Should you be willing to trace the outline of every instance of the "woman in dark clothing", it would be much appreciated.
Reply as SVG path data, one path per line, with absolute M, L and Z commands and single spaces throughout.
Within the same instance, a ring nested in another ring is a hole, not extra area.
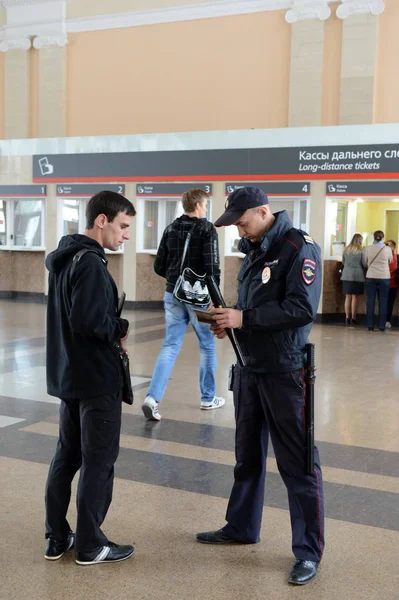
M 387 240 L 385 245 L 390 247 L 392 251 L 393 257 L 392 261 L 389 265 L 390 273 L 390 288 L 388 298 L 387 317 L 386 328 L 391 328 L 391 322 L 394 305 L 399 284 L 398 269 L 398 256 L 396 250 L 396 244 L 394 240 Z

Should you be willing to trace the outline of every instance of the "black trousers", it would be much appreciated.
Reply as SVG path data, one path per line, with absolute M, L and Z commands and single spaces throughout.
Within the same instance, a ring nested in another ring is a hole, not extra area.
M 393 311 L 394 306 L 398 288 L 390 288 L 388 296 L 387 318 L 387 322 L 391 322 Z
M 121 391 L 116 393 L 88 399 L 61 400 L 59 430 L 59 438 L 55 455 L 50 466 L 45 492 L 46 514 L 46 538 L 65 540 L 71 528 L 66 518 L 71 496 L 71 483 L 76 473 L 80 469 L 77 498 L 76 550 L 80 552 L 93 550 L 106 544 L 108 539 L 100 529 L 112 500 L 114 472 L 114 464 L 118 456 L 121 424 Z
M 240 541 L 253 543 L 259 541 L 264 499 L 268 442 L 269 433 L 272 441 L 279 471 L 288 491 L 292 533 L 292 550 L 297 559 L 320 562 L 323 553 L 324 543 L 324 509 L 322 476 L 318 451 L 315 446 L 315 470 L 311 475 L 305 474 L 305 391 L 302 370 L 279 374 L 265 374 L 253 373 L 249 369 L 236 367 L 234 383 L 234 397 L 236 424 L 236 465 L 234 473 L 235 479 L 229 502 L 226 516 L 227 524 L 223 529 L 228 535 Z

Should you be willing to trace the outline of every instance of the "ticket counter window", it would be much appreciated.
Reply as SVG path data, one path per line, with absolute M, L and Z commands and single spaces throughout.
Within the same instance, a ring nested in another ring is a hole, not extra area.
M 340 258 L 347 243 L 348 210 L 348 203 L 344 201 L 333 201 L 330 206 L 329 223 L 330 256 L 333 257 Z
M 63 209 L 63 235 L 71 235 L 79 233 L 81 228 L 80 225 L 80 202 L 77 200 L 69 200 L 64 200 Z
M 7 244 L 7 204 L 5 200 L 0 200 L 0 246 L 6 246 Z
M 274 213 L 285 210 L 295 227 L 308 231 L 308 201 L 303 199 L 295 198 L 290 199 L 288 198 L 277 199 L 272 197 L 269 202 L 272 212 Z M 237 227 L 233 225 L 226 228 L 226 255 L 235 256 L 244 256 L 238 251 L 238 246 L 240 239 Z
M 159 229 L 159 205 L 158 201 L 145 201 L 144 220 L 144 249 L 149 250 L 156 250 L 158 245 Z
M 155 253 L 161 240 L 164 229 L 176 219 L 184 213 L 183 207 L 180 199 L 173 198 L 157 197 L 159 198 L 141 199 L 141 208 L 139 205 L 138 217 L 139 215 L 139 230 L 142 234 L 139 238 L 138 251 Z M 143 219 L 140 218 L 140 213 L 144 215 Z
M 44 201 L 38 198 L 31 199 L 15 198 L 0 199 L 0 249 L 19 250 L 44 250 Z
M 42 210 L 43 204 L 41 200 L 18 200 L 13 203 L 13 222 L 14 226 L 13 241 L 13 246 L 20 247 L 40 247 L 43 245 L 42 240 L 42 223 L 43 219 Z
M 184 214 L 184 210 L 180 197 L 138 197 L 137 226 L 138 227 L 137 244 L 137 251 L 145 253 L 155 254 L 160 243 L 165 228 L 177 218 Z M 211 212 L 212 208 L 211 203 L 211 199 L 209 199 L 207 207 L 207 218 L 210 219 Z

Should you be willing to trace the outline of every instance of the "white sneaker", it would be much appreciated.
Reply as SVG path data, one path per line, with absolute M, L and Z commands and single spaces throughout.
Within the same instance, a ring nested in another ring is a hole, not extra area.
M 161 416 L 159 412 L 158 404 L 151 396 L 147 396 L 142 406 L 142 410 L 146 419 L 150 420 L 161 421 Z
M 201 402 L 200 409 L 203 410 L 210 410 L 217 409 L 223 407 L 225 403 L 225 399 L 221 397 L 217 397 L 215 396 L 211 403 Z
M 386 326 L 385 324 L 386 329 L 390 329 L 392 327 L 390 322 L 386 322 Z

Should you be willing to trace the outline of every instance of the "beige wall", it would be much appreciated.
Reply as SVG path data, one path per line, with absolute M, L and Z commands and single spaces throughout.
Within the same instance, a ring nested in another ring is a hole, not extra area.
M 44 275 L 45 271 L 44 260 L 44 252 L 0 251 L 0 291 L 17 292 L 44 293 Z
M 27 185 L 32 184 L 32 156 L 8 156 L 4 155 L 0 157 L 0 185 Z
M 136 270 L 136 301 L 158 301 L 162 300 L 165 290 L 165 279 L 155 274 L 153 267 L 155 257 L 151 255 L 142 253 L 137 253 Z
M 123 29 L 82 33 L 69 36 L 68 53 L 67 130 L 69 136 L 176 131 L 287 127 L 289 70 L 290 30 L 284 20 L 284 10 L 234 17 L 211 19 Z
M 0 139 L 4 139 L 4 75 L 5 77 L 4 68 L 4 64 L 5 58 L 3 53 L 0 53 Z
M 69 34 L 67 48 L 51 47 L 27 52 L 14 50 L 0 55 L 0 137 L 46 137 L 165 132 L 286 127 L 323 124 L 329 126 L 357 122 L 399 122 L 397 59 L 399 52 L 399 2 L 391 0 L 381 16 L 352 16 L 343 21 L 335 16 L 337 4 L 331 4 L 332 16 L 325 22 L 310 20 L 291 26 L 285 22 L 285 10 L 118 29 Z M 198 0 L 114 0 L 83 0 L 69 4 L 69 18 L 128 11 L 158 9 L 163 7 L 196 4 Z
M 228 256 L 224 260 L 224 297 L 227 305 L 232 306 L 236 304 L 237 300 L 237 277 L 240 269 L 242 265 L 243 259 L 238 257 Z
M 113 278 L 118 289 L 119 295 L 123 290 L 123 255 L 117 254 L 114 255 L 112 254 L 107 255 L 108 263 L 108 268 L 109 272 Z

